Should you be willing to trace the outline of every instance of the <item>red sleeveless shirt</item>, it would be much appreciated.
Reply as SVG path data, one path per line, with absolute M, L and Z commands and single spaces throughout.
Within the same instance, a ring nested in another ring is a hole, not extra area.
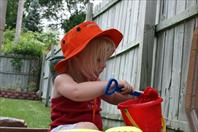
M 60 97 L 51 99 L 51 117 L 52 123 L 50 124 L 51 128 L 51 129 L 56 127 L 60 125 L 71 124 L 77 123 L 80 122 L 91 122 L 95 124 L 98 128 L 100 130 L 102 130 L 102 119 L 100 114 L 101 108 L 100 109 L 101 99 L 99 98 L 98 97 L 95 101 L 95 106 L 94 104 L 94 100 L 83 102 L 76 102 L 62 96 Z M 94 119 L 93 117 L 94 115 Z

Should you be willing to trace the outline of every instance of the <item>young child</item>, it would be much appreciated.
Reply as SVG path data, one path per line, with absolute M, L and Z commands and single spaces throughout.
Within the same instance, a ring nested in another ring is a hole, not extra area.
M 75 129 L 77 128 L 96 129 L 102 130 L 102 119 L 100 113 L 101 110 L 100 105 L 102 99 L 112 104 L 117 104 L 132 97 L 127 95 L 132 92 L 133 88 L 130 84 L 125 81 L 118 81 L 120 87 L 122 87 L 122 92 L 114 94 L 110 96 L 105 95 L 105 88 L 109 81 L 103 81 L 99 79 L 99 75 L 103 70 L 105 68 L 107 59 L 111 56 L 122 39 L 122 34 L 118 30 L 114 29 L 110 29 L 103 31 L 96 23 L 91 21 L 87 21 L 80 24 L 71 29 L 64 37 L 61 42 L 61 48 L 65 58 L 57 63 L 55 66 L 55 70 L 58 74 L 54 81 L 54 85 L 52 97 L 51 102 L 51 117 L 52 121 L 51 126 L 51 132 L 55 132 L 59 130 Z

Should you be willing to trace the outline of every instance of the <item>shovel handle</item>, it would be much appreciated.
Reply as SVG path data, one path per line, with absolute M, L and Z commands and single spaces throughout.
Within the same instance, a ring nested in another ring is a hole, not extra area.
M 117 80 L 115 79 L 110 79 L 108 83 L 105 88 L 105 94 L 110 96 L 111 95 L 115 93 L 116 92 L 121 92 L 122 90 L 121 91 L 122 87 L 120 87 Z M 139 96 L 144 92 L 138 91 L 132 91 L 134 92 L 130 93 L 130 95 L 135 96 Z M 113 82 L 114 84 L 112 87 Z

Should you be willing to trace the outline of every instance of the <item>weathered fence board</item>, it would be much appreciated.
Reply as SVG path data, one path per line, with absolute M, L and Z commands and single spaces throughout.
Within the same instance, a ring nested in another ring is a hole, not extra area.
M 159 20 L 156 26 L 156 35 L 157 39 L 156 50 L 154 57 L 156 57 L 154 63 L 153 74 L 154 72 L 153 79 L 153 86 L 157 88 L 160 92 L 164 100 L 162 104 L 163 112 L 164 115 L 167 120 L 168 127 L 185 131 L 190 131 L 188 126 L 184 108 L 184 101 L 186 85 L 188 67 L 189 59 L 189 54 L 191 45 L 192 35 L 195 25 L 196 15 L 198 15 L 196 1 L 192 0 L 191 1 L 187 0 L 179 1 L 181 0 L 174 1 L 164 0 L 160 2 L 160 10 L 158 10 L 159 14 Z M 169 24 L 163 27 L 162 24 Z
M 18 55 L 8 55 L 0 54 L 0 89 L 8 90 L 15 89 L 13 90 L 24 91 L 28 91 L 35 90 L 37 86 L 38 88 L 39 83 L 40 67 L 40 60 L 38 57 L 37 59 L 32 57 L 26 57 Z

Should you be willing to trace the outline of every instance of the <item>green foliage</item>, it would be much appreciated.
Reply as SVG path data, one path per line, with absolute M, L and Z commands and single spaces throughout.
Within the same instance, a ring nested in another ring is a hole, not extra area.
M 69 19 L 67 19 L 63 22 L 62 26 L 65 32 L 67 32 L 72 28 L 80 23 L 84 21 L 86 16 L 84 12 L 75 12 L 75 13 L 71 15 Z
M 30 83 L 29 81 L 27 88 L 29 92 L 38 92 L 36 91 L 40 88 L 38 88 L 36 83 L 32 81 Z
M 22 66 L 22 60 L 19 58 L 13 58 L 11 61 L 12 66 L 13 66 L 16 71 L 20 71 Z
M 86 16 L 85 11 L 85 6 L 87 1 L 85 0 L 66 0 L 67 6 L 67 8 L 70 13 L 70 17 L 67 19 L 63 20 L 62 25 L 63 30 L 64 28 L 64 32 L 67 32 L 72 28 L 80 23 L 82 23 L 85 19 Z
M 35 32 L 40 32 L 43 30 L 42 19 L 53 20 L 57 21 L 56 22 L 56 23 L 49 24 L 49 27 L 57 28 L 61 26 L 64 28 L 68 26 L 66 25 L 70 25 L 68 29 L 63 29 L 66 31 L 72 27 L 74 26 L 71 26 L 82 22 L 84 19 L 84 14 L 86 14 L 81 12 L 85 12 L 85 6 L 87 1 L 85 0 L 26 0 L 24 6 L 23 27 L 22 25 L 23 30 L 27 31 L 27 30 Z M 18 1 L 20 0 L 8 0 L 7 8 L 6 21 L 6 28 L 14 29 L 16 27 L 16 23 L 18 6 Z M 71 16 L 71 17 L 67 19 L 66 15 L 67 16 Z M 72 22 L 69 22 L 70 18 Z M 64 4 L 65 5 L 67 6 L 65 8 Z M 73 24 L 71 23 L 76 22 Z M 73 20 L 76 19 L 75 21 Z
M 40 9 L 39 9 L 40 7 L 39 0 L 31 0 L 31 2 L 26 1 L 25 4 L 25 9 L 26 9 L 24 13 L 23 21 L 23 25 L 24 29 L 35 32 L 40 32 L 42 31 L 41 18 Z
M 6 19 L 6 26 L 7 28 L 11 28 L 12 29 L 16 27 L 17 12 L 18 8 L 18 0 L 7 0 L 7 4 Z
M 85 10 L 85 6 L 87 2 L 87 0 L 65 0 L 65 1 L 67 4 L 67 10 L 71 13 L 69 14 L 74 14 L 72 13 L 76 14 L 76 12 L 80 12 L 80 11 L 84 12 Z
M 57 34 L 52 32 L 42 33 L 34 32 L 28 31 L 30 32 L 23 32 L 21 35 L 19 43 L 17 44 L 14 43 L 14 39 L 13 41 L 15 31 L 13 30 L 6 30 L 6 31 L 4 34 L 4 39 L 5 37 L 3 48 L 3 52 L 10 54 L 14 53 L 17 54 L 25 55 L 36 56 L 41 56 L 43 52 L 47 51 L 51 44 L 57 44 Z
M 26 0 L 24 6 L 25 9 L 23 19 L 23 29 L 29 30 L 35 32 L 40 32 L 42 31 L 41 18 L 41 14 L 39 8 L 40 10 L 39 0 Z M 13 29 L 16 27 L 17 14 L 18 8 L 18 1 L 20 0 L 8 0 L 7 6 L 6 19 L 6 28 Z

